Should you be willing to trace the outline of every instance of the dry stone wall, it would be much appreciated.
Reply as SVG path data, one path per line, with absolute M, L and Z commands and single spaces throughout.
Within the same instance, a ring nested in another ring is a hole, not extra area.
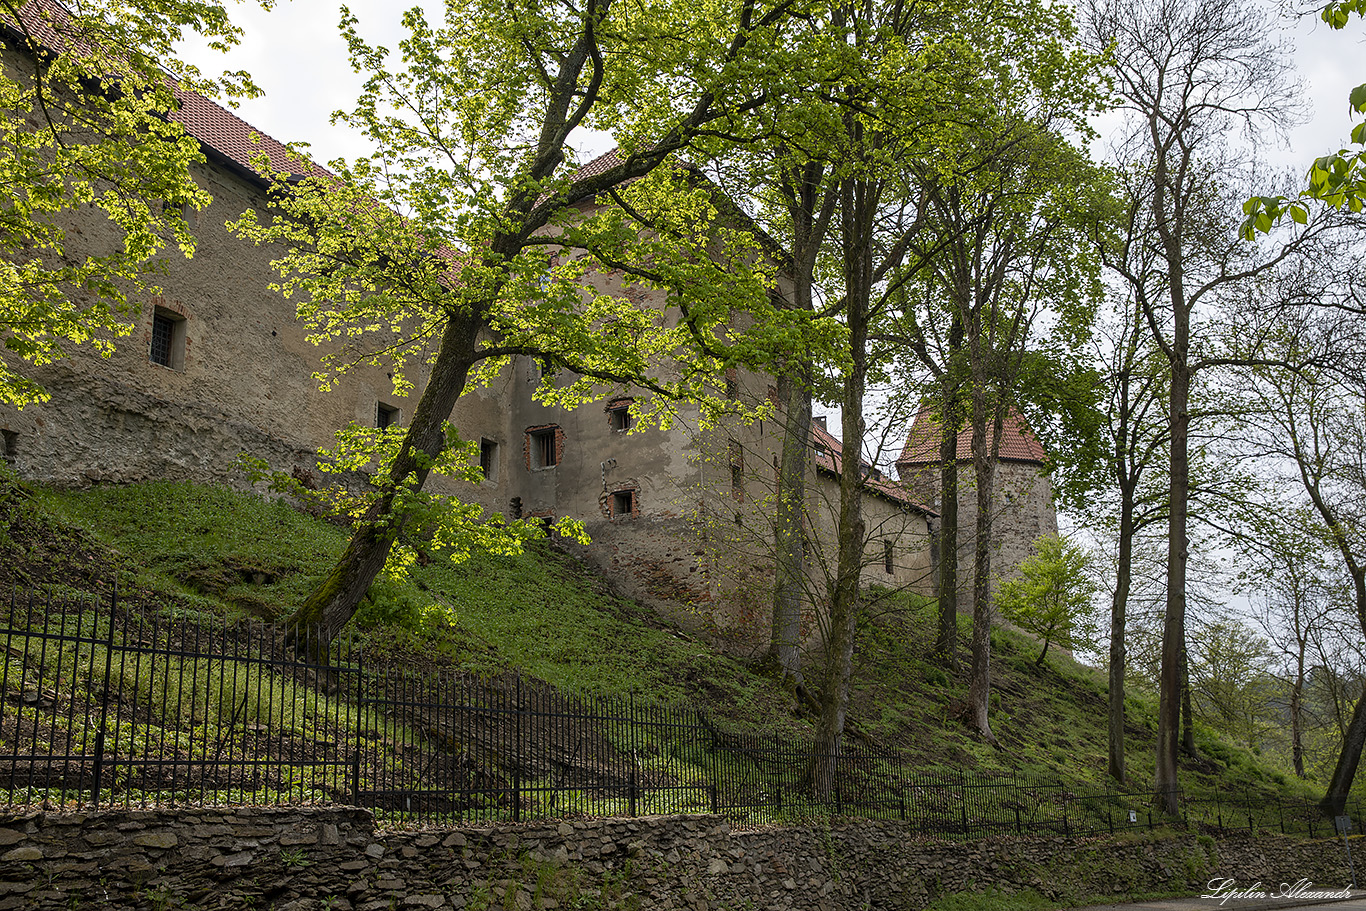
M 215 809 L 27 815 L 0 818 L 0 909 L 276 909 L 282 911 L 417 909 L 687 909 L 691 911 L 742 909 L 919 909 L 941 894 L 993 889 L 1011 893 L 1029 889 L 1057 899 L 1203 890 L 1212 878 L 1233 879 L 1242 888 L 1310 880 L 1320 888 L 1341 889 L 1349 880 L 1341 843 L 1272 837 L 1213 839 L 1186 834 L 1134 832 L 1112 837 L 999 837 L 965 845 L 917 838 L 897 824 L 874 823 L 732 832 L 722 817 L 702 816 L 552 822 L 515 827 L 379 832 L 366 810 L 339 809 Z

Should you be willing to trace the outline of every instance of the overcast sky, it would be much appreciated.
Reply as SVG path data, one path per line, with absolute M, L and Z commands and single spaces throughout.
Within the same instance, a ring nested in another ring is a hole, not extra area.
M 249 1 L 232 7 L 234 18 L 246 32 L 241 46 L 226 59 L 212 51 L 186 51 L 206 73 L 222 67 L 248 70 L 266 93 L 265 97 L 243 103 L 237 113 L 257 128 L 283 142 L 309 142 L 316 157 L 323 161 L 366 153 L 365 139 L 329 124 L 330 112 L 349 106 L 360 90 L 361 78 L 351 70 L 337 26 L 340 4 L 333 0 L 291 0 L 265 12 Z M 1263 150 L 1270 163 L 1303 169 L 1318 155 L 1346 146 L 1351 127 L 1347 97 L 1351 87 L 1366 80 L 1365 30 L 1357 19 L 1341 32 L 1334 32 L 1315 17 L 1303 17 L 1289 25 L 1304 86 L 1304 101 L 1310 120 L 1292 133 L 1288 147 Z M 350 8 L 360 20 L 362 34 L 372 41 L 395 49 L 402 34 L 398 19 L 409 3 L 387 3 L 382 0 L 351 0 Z M 602 140 L 581 151 L 605 151 Z

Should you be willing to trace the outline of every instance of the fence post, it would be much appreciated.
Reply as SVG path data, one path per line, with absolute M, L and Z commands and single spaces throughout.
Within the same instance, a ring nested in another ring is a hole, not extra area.
M 1285 835 L 1285 826 L 1283 806 L 1279 793 L 1277 798 L 1279 823 L 1281 834 Z
M 1070 835 L 1070 826 L 1068 814 L 1068 800 L 1065 782 L 1059 778 L 1059 788 L 1060 798 L 1062 802 L 1063 816 L 1063 829 L 1065 837 Z
M 360 806 L 361 775 L 361 756 L 363 740 L 364 716 L 364 685 L 363 647 L 357 643 L 355 653 L 355 672 L 356 676 L 355 705 L 357 721 L 354 737 L 353 754 L 351 774 L 352 796 L 353 805 Z
M 117 607 L 117 581 L 115 580 L 111 588 L 108 627 L 108 635 L 106 641 L 106 656 L 102 686 L 100 719 L 96 737 L 92 787 L 94 810 L 99 808 L 101 792 L 110 686 L 112 657 L 114 641 L 114 617 Z
M 698 722 L 707 732 L 711 741 L 711 760 L 710 764 L 711 780 L 709 785 L 711 804 L 711 810 L 713 814 L 719 814 L 719 744 L 715 732 L 707 725 L 703 723 L 702 709 L 698 708 L 697 712 Z
M 520 799 L 522 787 L 521 773 L 522 763 L 522 685 L 520 675 L 517 673 L 515 691 L 514 732 L 515 742 L 512 759 L 512 818 L 514 823 L 521 821 Z
M 636 726 L 636 716 L 634 704 L 634 693 L 630 692 L 628 696 L 627 713 L 628 737 L 628 743 L 630 754 L 631 767 L 628 780 L 628 805 L 629 817 L 637 817 L 638 786 Z
M 960 812 L 964 835 L 966 838 L 969 833 L 969 824 L 967 808 L 967 781 L 965 773 L 960 772 Z

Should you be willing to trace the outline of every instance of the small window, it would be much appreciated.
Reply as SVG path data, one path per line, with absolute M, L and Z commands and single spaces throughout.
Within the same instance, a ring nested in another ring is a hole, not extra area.
M 613 518 L 633 515 L 635 511 L 635 491 L 628 489 L 612 493 L 612 514 Z
M 396 427 L 400 426 L 400 411 L 397 407 L 388 405 L 382 402 L 377 402 L 376 425 L 377 429 L 386 429 L 390 427 Z
M 183 369 L 184 363 L 185 333 L 185 318 L 171 311 L 158 307 L 154 310 L 149 353 L 149 362 L 172 369 Z
M 893 543 L 890 541 L 883 541 L 883 560 L 885 572 L 890 575 L 894 573 L 894 565 L 893 560 L 894 552 Z
M 529 469 L 537 469 L 554 467 L 559 463 L 560 449 L 560 431 L 557 426 L 527 431 L 527 453 Z
M 630 430 L 631 426 L 631 415 L 628 407 L 623 406 L 612 409 L 609 413 L 610 417 L 611 429 L 617 432 L 624 432 Z
M 743 448 L 739 442 L 731 442 L 729 450 L 732 494 L 732 498 L 737 501 L 743 501 L 744 493 L 743 473 L 744 469 Z
M 739 392 L 738 371 L 734 368 L 728 368 L 725 373 L 725 395 L 728 400 L 735 401 L 739 399 Z
M 496 482 L 497 456 L 497 443 L 484 437 L 480 443 L 480 466 L 484 479 L 489 482 Z
M 5 462 L 13 463 L 17 455 L 17 444 L 18 432 L 7 429 L 2 429 L 0 432 L 1 441 L 3 444 L 3 458 Z

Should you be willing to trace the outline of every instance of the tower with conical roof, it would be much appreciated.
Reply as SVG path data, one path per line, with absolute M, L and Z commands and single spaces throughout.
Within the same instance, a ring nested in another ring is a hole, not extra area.
M 1029 555 L 1033 541 L 1042 535 L 1057 534 L 1057 519 L 1050 482 L 1044 471 L 1046 451 L 1018 414 L 1012 411 L 1005 418 L 995 476 L 992 566 L 994 575 L 1001 579 L 1011 577 L 1019 563 Z M 943 428 L 928 405 L 915 417 L 896 465 L 900 481 L 910 489 L 913 498 L 939 512 L 942 507 L 940 450 Z M 976 547 L 977 497 L 971 457 L 971 428 L 965 428 L 957 436 L 956 458 L 959 467 L 958 522 L 958 604 L 961 611 L 972 611 L 971 569 Z

